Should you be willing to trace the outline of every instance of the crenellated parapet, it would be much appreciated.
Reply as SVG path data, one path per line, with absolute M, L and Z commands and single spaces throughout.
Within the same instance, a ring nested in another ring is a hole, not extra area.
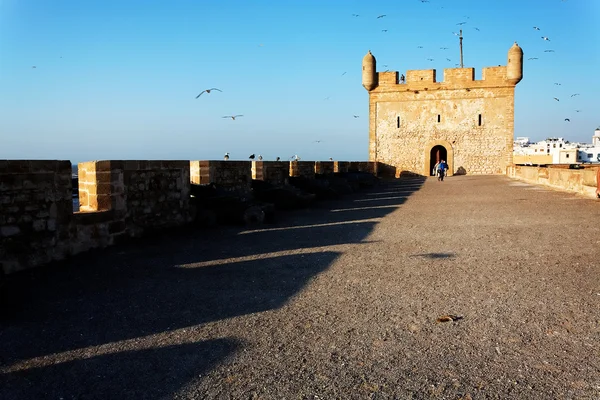
M 454 89 L 467 89 L 491 87 L 510 87 L 515 85 L 522 79 L 523 59 L 523 53 L 520 47 L 515 43 L 508 52 L 507 66 L 482 67 L 482 79 L 475 81 L 475 68 L 447 68 L 443 70 L 443 79 L 438 80 L 436 69 L 414 70 L 407 70 L 404 82 L 400 81 L 398 71 L 377 72 L 375 57 L 369 52 L 363 60 L 363 85 L 369 92 L 408 91 Z

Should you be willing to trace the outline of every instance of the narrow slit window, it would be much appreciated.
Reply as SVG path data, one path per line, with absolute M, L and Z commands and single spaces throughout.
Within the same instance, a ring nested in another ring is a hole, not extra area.
M 478 117 L 478 126 L 481 126 L 482 124 L 482 114 L 479 114 Z
M 400 118 L 398 115 L 397 120 L 397 128 L 400 128 Z
M 437 116 L 437 121 L 438 123 L 441 122 L 441 116 L 439 113 Z

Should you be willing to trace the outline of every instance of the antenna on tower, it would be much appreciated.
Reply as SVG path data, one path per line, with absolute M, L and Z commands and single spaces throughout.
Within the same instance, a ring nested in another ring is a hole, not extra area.
M 462 32 L 462 28 L 459 32 L 460 53 L 460 67 L 463 68 L 464 68 L 463 63 L 463 47 L 462 43 L 463 39 Z

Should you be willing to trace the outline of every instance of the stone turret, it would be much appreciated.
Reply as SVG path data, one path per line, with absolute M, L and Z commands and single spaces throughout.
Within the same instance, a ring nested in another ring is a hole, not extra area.
M 515 85 L 520 82 L 523 76 L 523 53 L 522 49 L 518 45 L 516 41 L 513 46 L 509 49 L 508 53 L 507 74 L 507 81 Z
M 362 63 L 362 83 L 366 90 L 369 91 L 373 90 L 377 85 L 376 60 L 369 50 L 367 54 L 364 57 Z

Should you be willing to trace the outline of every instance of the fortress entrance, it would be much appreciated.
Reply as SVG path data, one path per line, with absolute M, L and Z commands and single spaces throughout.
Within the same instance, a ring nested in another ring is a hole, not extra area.
M 444 160 L 448 163 L 448 156 L 447 151 L 445 147 L 441 145 L 435 145 L 430 151 L 429 176 L 435 176 L 434 167 L 439 161 Z

